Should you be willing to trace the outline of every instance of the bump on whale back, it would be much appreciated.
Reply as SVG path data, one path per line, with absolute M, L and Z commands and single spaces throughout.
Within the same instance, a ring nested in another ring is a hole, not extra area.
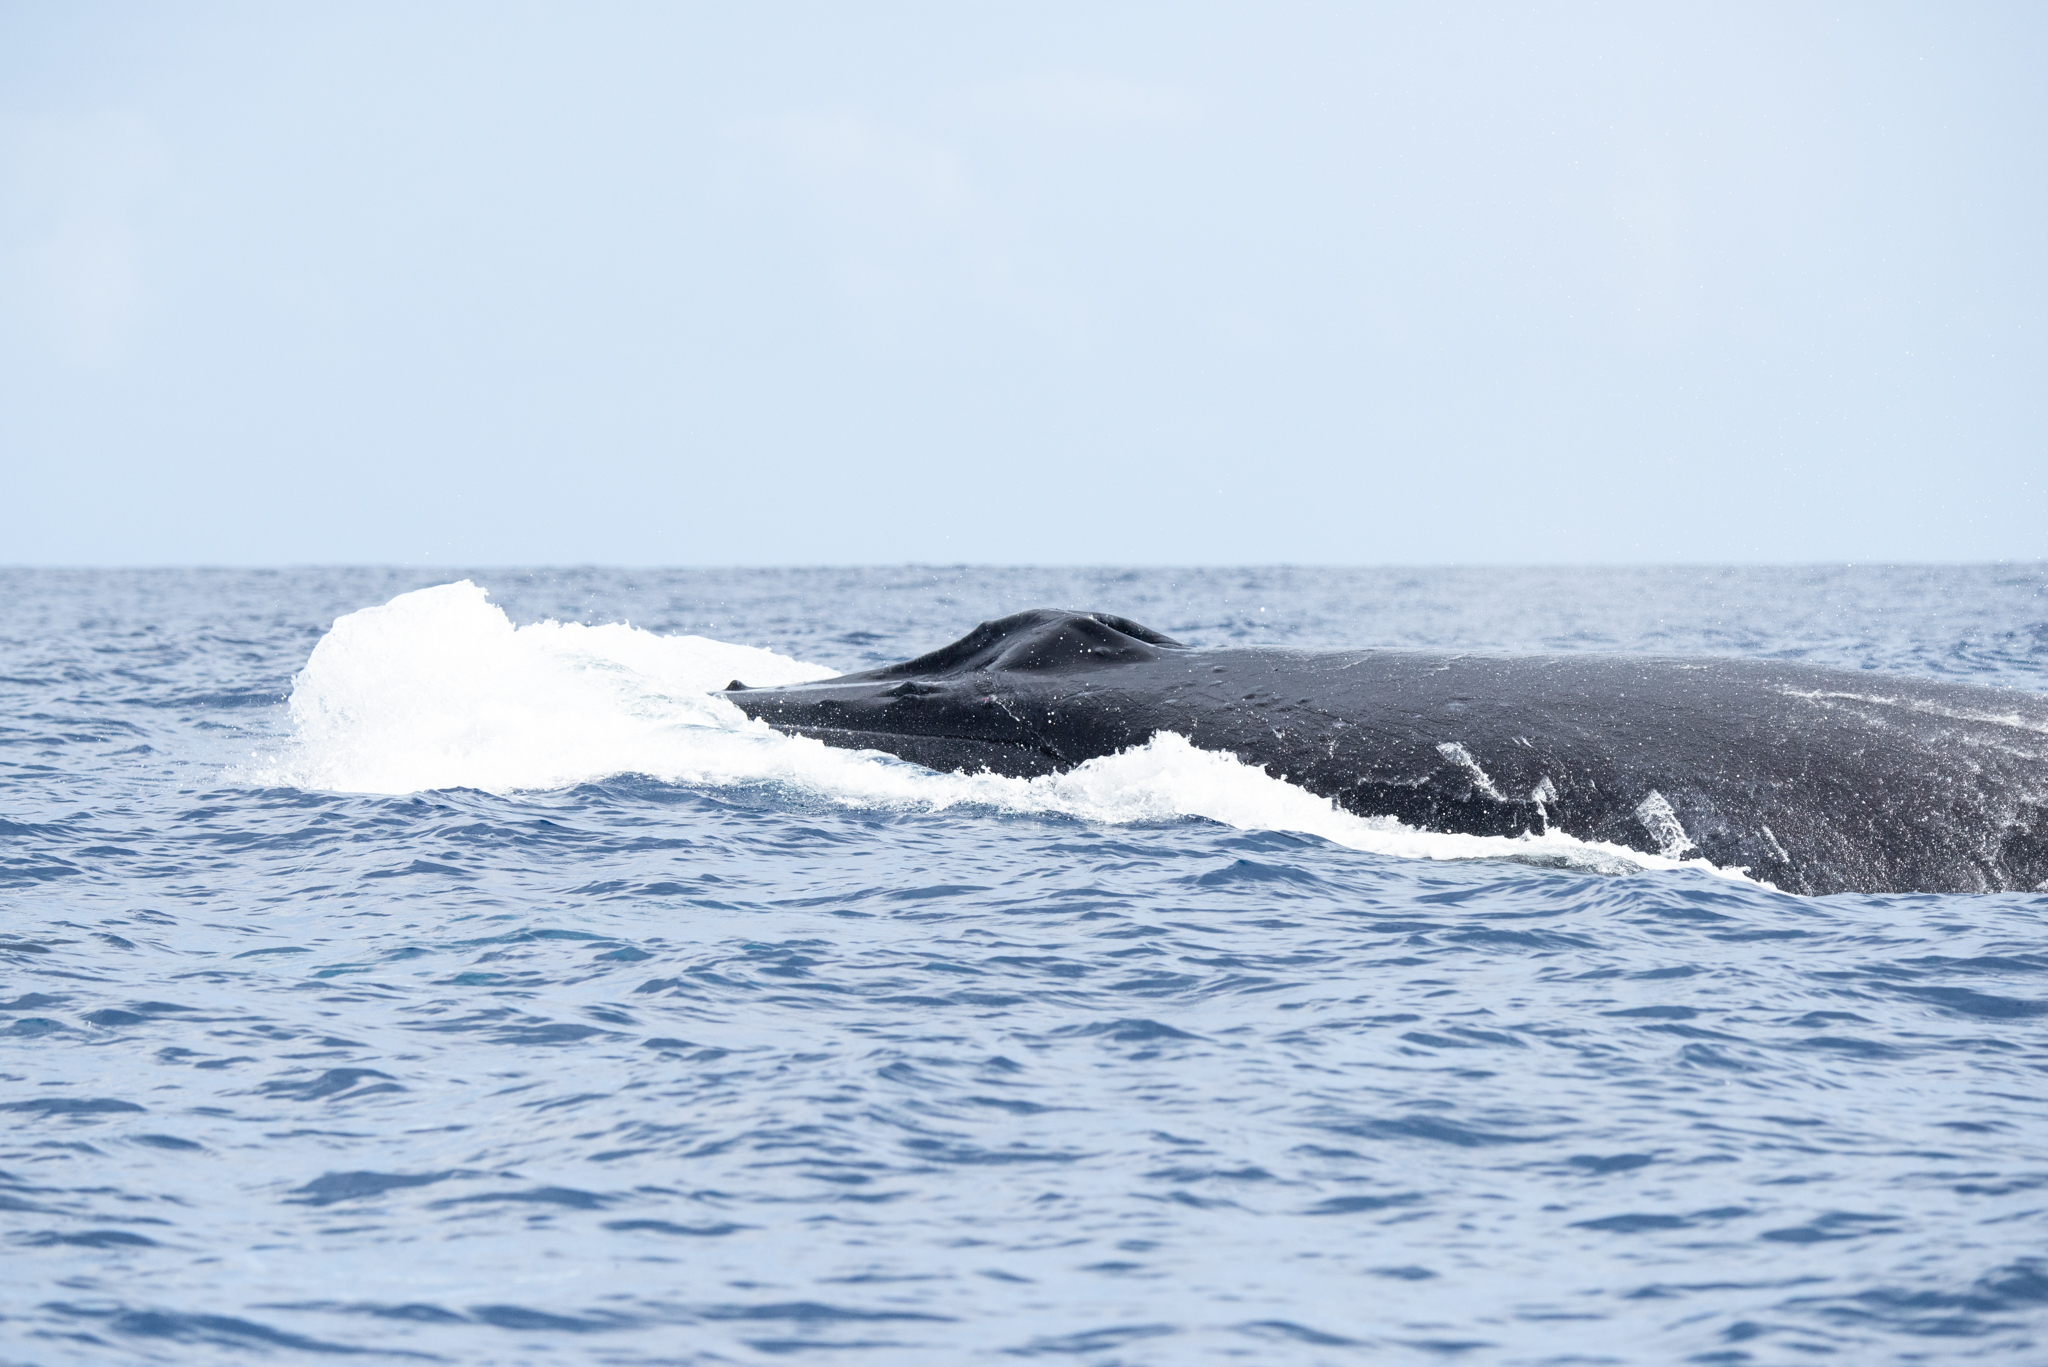
M 1186 649 L 1182 643 L 1130 620 L 1113 614 L 1034 609 L 983 623 L 956 642 L 900 664 L 869 672 L 865 677 L 880 678 L 962 674 L 991 670 L 1029 671 L 1090 668 L 1156 659 L 1166 650 Z

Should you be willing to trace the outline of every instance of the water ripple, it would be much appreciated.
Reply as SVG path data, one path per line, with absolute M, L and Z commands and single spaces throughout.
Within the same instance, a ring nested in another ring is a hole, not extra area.
M 1453 1360 L 1465 1363 L 2031 1360 L 2048 1330 L 2048 1088 L 2048 896 L 1796 899 L 1686 871 L 1623 878 L 1488 862 L 1421 864 L 1192 820 L 1098 827 L 1069 817 L 833 810 L 771 786 L 691 786 L 626 775 L 545 793 L 372 796 L 236 786 L 221 775 L 282 732 L 278 700 L 331 617 L 417 585 L 397 571 L 8 576 L 0 742 L 0 1178 L 6 1356 L 44 1364 L 356 1356 L 461 1362 L 725 1360 L 785 1356 L 901 1363 Z M 1187 639 L 1744 652 L 2030 686 L 2048 686 L 2048 632 L 2038 573 L 1982 571 L 1567 572 L 1033 572 L 946 580 L 907 570 L 490 577 L 518 620 L 607 609 L 665 632 L 703 630 L 843 667 L 928 646 L 935 617 L 1046 600 L 1118 607 Z

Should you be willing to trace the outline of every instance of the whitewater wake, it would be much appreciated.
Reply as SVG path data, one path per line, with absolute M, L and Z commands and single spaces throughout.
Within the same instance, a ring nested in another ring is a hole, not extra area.
M 1682 867 L 1676 860 L 1564 836 L 1483 837 L 1418 831 L 1390 818 L 1364 818 L 1224 753 L 1198 749 L 1180 735 L 1162 732 L 1145 745 L 1040 778 L 934 772 L 877 752 L 851 751 L 776 732 L 715 694 L 732 677 L 767 688 L 826 678 L 840 672 L 763 649 L 691 635 L 664 636 L 622 624 L 588 626 L 548 621 L 517 628 L 481 587 L 467 580 L 405 594 L 337 619 L 293 682 L 288 742 L 227 776 L 236 783 L 327 791 L 397 794 L 457 787 L 503 793 L 559 789 L 627 773 L 710 788 L 765 786 L 843 806 L 931 812 L 965 808 L 1068 817 L 1113 825 L 1200 817 L 1241 829 L 1303 832 L 1359 851 L 1410 858 L 1496 859 L 1613 873 Z M 1681 865 L 1741 876 L 1695 860 Z

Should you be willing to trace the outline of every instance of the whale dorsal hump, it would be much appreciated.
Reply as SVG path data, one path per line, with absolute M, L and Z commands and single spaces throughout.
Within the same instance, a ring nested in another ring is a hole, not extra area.
M 1028 670 L 1088 669 L 1157 658 L 1166 650 L 1186 649 L 1181 643 L 1128 619 L 1112 614 L 1033 609 L 981 624 L 958 641 L 898 665 L 871 672 L 871 677 L 954 675 L 993 670 Z

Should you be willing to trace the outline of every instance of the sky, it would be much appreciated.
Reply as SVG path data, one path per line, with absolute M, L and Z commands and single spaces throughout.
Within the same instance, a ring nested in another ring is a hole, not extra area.
M 48 3 L 0 0 L 0 564 L 1675 563 L 2040 560 L 2048 547 L 2048 5 L 1167 3 L 993 4 Z

